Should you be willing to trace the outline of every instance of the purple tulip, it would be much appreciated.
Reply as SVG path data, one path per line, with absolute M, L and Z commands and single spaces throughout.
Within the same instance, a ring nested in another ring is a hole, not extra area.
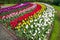
M 27 3 L 23 3 L 23 5 L 21 4 L 17 4 L 13 6 L 5 8 L 0 9 L 0 13 L 7 12 L 11 10 L 14 10 L 18 8 L 21 8 L 30 4 L 30 2 L 25 2 Z

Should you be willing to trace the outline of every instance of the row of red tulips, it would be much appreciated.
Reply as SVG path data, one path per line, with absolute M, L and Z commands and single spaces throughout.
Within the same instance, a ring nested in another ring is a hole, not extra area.
M 35 13 L 41 9 L 41 7 L 38 3 L 37 6 L 35 9 L 35 10 L 32 11 L 32 12 L 25 14 L 24 15 L 17 18 L 11 21 L 10 24 L 11 27 L 14 28 L 17 26 L 18 22 L 22 22 L 22 20 L 27 20 L 29 16 L 33 16 Z

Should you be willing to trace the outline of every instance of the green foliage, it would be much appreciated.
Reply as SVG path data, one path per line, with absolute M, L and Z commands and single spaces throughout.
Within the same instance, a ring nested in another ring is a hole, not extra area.
M 59 5 L 60 4 L 60 0 L 54 0 L 54 2 L 52 2 L 56 5 Z
M 52 3 L 56 5 L 60 5 L 60 0 L 0 0 L 0 3 L 4 3 L 8 4 L 9 3 L 14 3 L 12 4 L 18 3 L 29 2 L 43 2 L 52 4 Z
M 55 18 L 54 27 L 52 31 L 52 33 L 50 39 L 51 40 L 60 40 L 60 20 L 59 19 L 60 17 L 58 16 L 60 11 L 60 6 L 52 5 L 56 10 L 58 12 L 55 14 Z

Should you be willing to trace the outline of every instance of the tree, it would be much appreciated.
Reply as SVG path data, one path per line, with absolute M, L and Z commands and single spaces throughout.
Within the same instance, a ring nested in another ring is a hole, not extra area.
M 52 2 L 56 5 L 59 5 L 60 4 L 60 0 L 54 0 L 54 2 Z

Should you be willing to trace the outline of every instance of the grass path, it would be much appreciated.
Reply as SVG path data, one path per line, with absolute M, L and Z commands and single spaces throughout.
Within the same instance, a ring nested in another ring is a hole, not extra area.
M 55 16 L 54 28 L 53 29 L 51 35 L 50 40 L 60 40 L 60 6 L 51 5 L 55 8 L 55 9 L 57 12 Z

